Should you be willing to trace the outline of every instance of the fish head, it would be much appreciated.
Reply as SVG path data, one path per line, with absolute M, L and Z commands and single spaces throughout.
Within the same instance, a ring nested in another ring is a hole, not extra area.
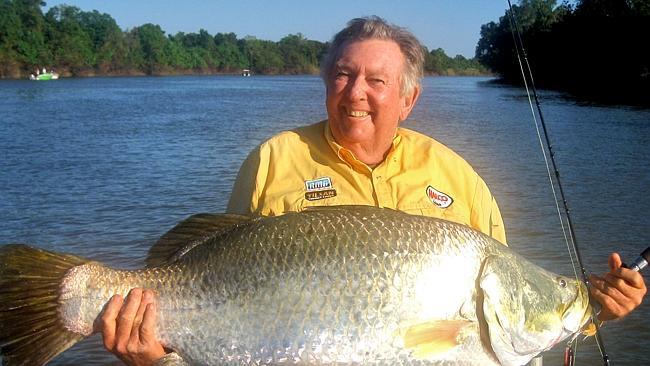
M 535 356 L 580 331 L 583 326 L 590 318 L 591 310 L 586 286 L 580 281 L 567 277 L 560 276 L 541 268 L 513 253 L 500 256 L 491 256 L 485 259 L 479 280 L 483 301 L 482 311 L 489 333 L 489 343 L 500 362 L 505 365 L 520 365 L 528 363 Z

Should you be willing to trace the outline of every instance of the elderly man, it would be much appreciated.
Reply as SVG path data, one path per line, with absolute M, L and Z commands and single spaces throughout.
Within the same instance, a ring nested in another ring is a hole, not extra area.
M 229 212 L 248 214 L 275 215 L 321 205 L 361 204 L 388 207 L 411 213 L 443 218 L 468 225 L 505 243 L 505 230 L 497 204 L 485 183 L 466 161 L 439 142 L 418 133 L 397 126 L 408 117 L 418 98 L 423 68 L 423 48 L 414 36 L 405 29 L 391 25 L 379 18 L 372 17 L 353 20 L 335 36 L 321 73 L 327 89 L 326 103 L 328 120 L 282 133 L 265 142 L 251 153 L 241 167 L 228 207 Z M 106 347 L 128 364 L 151 364 L 156 360 L 163 362 L 178 356 L 168 355 L 157 341 L 153 330 L 155 323 L 154 297 L 150 290 L 133 289 L 125 302 L 119 295 L 110 300 L 99 323 Z M 647 290 L 640 274 L 621 267 L 620 257 L 613 253 L 609 260 L 610 272 L 601 277 L 592 276 L 592 294 L 602 305 L 601 320 L 615 319 L 626 315 L 639 305 Z

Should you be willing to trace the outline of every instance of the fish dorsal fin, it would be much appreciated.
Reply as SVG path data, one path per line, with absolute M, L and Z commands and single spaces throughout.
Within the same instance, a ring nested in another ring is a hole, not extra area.
M 384 207 L 380 207 L 368 205 L 332 205 L 330 206 L 309 206 L 303 209 L 303 211 L 308 212 L 333 212 L 339 211 L 343 212 L 356 211 L 365 211 L 374 213 L 380 210 L 386 211 L 399 212 L 391 208 Z
M 189 251 L 196 246 L 201 244 L 213 237 L 231 229 L 236 226 L 249 222 L 251 217 L 233 214 L 213 214 L 203 213 L 193 215 L 177 224 L 177 225 L 165 234 L 150 248 L 147 258 L 145 262 L 147 267 L 154 267 L 173 262 L 177 260 Z
M 322 211 L 345 210 L 361 210 L 370 208 L 370 209 L 376 210 L 380 208 L 376 206 L 366 205 L 330 205 L 328 206 L 308 206 L 304 208 L 304 211 Z
M 412 325 L 403 329 L 402 337 L 404 343 L 404 347 L 413 351 L 413 355 L 418 359 L 430 359 L 448 351 L 459 345 L 462 341 L 465 330 L 473 327 L 475 323 L 465 320 L 433 320 Z

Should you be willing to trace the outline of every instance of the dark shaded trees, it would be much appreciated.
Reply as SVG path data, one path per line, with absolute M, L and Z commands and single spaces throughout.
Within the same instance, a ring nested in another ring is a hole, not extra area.
M 543 0 L 526 0 L 513 7 L 513 12 L 519 23 L 528 58 L 535 76 L 537 86 L 565 90 L 585 98 L 614 102 L 650 104 L 650 49 L 645 43 L 650 37 L 650 0 L 579 0 L 574 7 L 566 3 L 556 5 L 555 1 Z M 518 83 L 521 79 L 508 16 L 504 15 L 498 22 L 491 22 L 482 26 L 481 35 L 476 51 L 476 58 L 508 82 Z

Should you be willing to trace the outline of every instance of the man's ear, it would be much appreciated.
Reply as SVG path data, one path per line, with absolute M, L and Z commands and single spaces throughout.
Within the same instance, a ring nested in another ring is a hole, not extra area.
M 400 121 L 406 120 L 415 105 L 419 97 L 421 89 L 419 85 L 416 85 L 413 89 L 411 93 L 402 97 L 402 102 L 400 114 Z

